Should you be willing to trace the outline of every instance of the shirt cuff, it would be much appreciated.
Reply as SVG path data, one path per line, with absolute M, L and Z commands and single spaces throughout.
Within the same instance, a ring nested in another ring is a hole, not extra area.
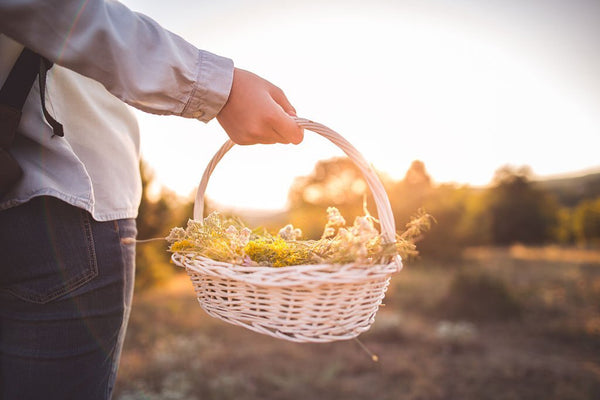
M 207 122 L 214 118 L 220 111 L 227 101 L 232 86 L 234 65 L 232 60 L 211 53 L 206 51 L 200 50 L 199 54 L 198 71 L 197 78 L 189 100 L 183 110 L 181 116 L 191 118 L 196 118 L 203 122 Z

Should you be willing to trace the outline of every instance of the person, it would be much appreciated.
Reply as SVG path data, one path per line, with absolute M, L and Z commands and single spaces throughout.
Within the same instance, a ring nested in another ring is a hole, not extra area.
M 250 72 L 234 67 L 232 60 L 198 49 L 146 16 L 132 11 L 115 0 L 0 0 L 0 84 L 4 81 L 24 46 L 55 63 L 47 75 L 44 95 L 49 113 L 64 126 L 64 137 L 54 136 L 41 110 L 39 85 L 35 82 L 27 99 L 15 141 L 9 151 L 25 172 L 17 184 L 0 199 L 0 393 L 1 399 L 106 399 L 111 397 L 131 305 L 134 271 L 135 248 L 131 243 L 136 234 L 135 219 L 141 196 L 138 125 L 126 104 L 150 113 L 181 116 L 207 122 L 215 117 L 236 144 L 275 143 L 301 143 L 304 134 L 292 118 L 296 112 L 282 91 L 271 83 Z

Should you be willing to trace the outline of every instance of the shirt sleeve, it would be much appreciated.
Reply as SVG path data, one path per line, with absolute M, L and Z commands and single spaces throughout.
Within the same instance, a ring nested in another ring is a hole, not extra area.
M 108 91 L 123 101 L 148 113 L 184 116 L 206 122 L 215 117 L 227 100 L 233 79 L 233 62 L 229 59 L 198 49 L 177 35 L 163 28 L 149 17 L 132 11 L 118 1 L 110 0 L 0 0 L 0 31 L 18 42 L 58 64 L 102 83 Z

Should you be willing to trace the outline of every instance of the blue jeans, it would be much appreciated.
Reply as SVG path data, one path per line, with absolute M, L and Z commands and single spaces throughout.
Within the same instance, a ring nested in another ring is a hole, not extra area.
M 38 197 L 20 206 L 0 212 L 0 399 L 83 399 L 88 400 L 107 399 L 111 397 L 131 305 L 134 275 L 135 245 L 122 243 L 122 238 L 134 238 L 136 234 L 135 219 L 104 222 L 95 222 L 87 212 L 50 197 Z

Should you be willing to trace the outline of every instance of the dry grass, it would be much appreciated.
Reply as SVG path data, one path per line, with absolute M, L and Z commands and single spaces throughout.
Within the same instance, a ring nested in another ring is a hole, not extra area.
M 325 344 L 298 344 L 285 342 L 232 326 L 206 316 L 198 305 L 187 277 L 179 276 L 166 287 L 136 295 L 115 395 L 117 400 L 160 399 L 385 399 L 600 399 L 600 252 L 585 252 L 583 258 L 548 256 L 549 250 L 524 248 L 517 251 L 513 249 L 473 249 L 463 261 L 445 265 L 424 261 L 410 265 L 393 279 L 386 301 L 370 331 L 360 339 L 381 358 L 379 363 L 373 363 L 354 341 Z M 483 277 L 518 304 L 519 314 L 494 318 L 498 301 L 491 303 L 486 292 L 464 290 L 471 276 Z M 485 311 L 490 318 L 468 320 L 459 309 L 451 309 L 448 304 L 468 300 Z
M 465 258 L 470 259 L 486 260 L 496 256 L 505 257 L 507 252 L 510 257 L 514 259 L 536 261 L 563 262 L 570 264 L 581 264 L 585 263 L 600 264 L 600 251 L 592 249 L 573 247 L 566 247 L 554 245 L 534 247 L 517 244 L 507 248 L 476 247 L 465 249 L 464 254 Z

